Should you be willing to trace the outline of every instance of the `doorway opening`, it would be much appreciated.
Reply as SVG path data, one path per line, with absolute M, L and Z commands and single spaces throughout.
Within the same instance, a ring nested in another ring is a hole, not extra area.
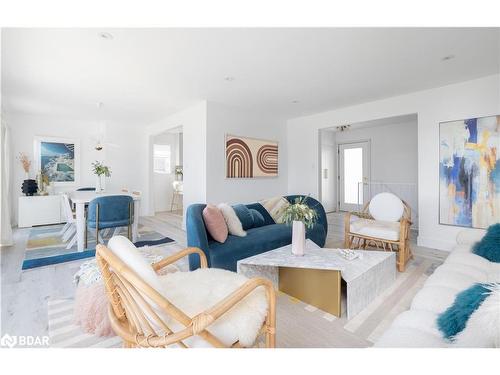
M 320 154 L 319 197 L 327 212 L 358 211 L 375 195 L 382 192 L 392 192 L 410 205 L 412 212 L 412 220 L 414 228 L 418 225 L 418 196 L 417 192 L 418 176 L 418 143 L 417 114 L 412 114 L 380 119 L 321 129 L 319 134 Z
M 160 214 L 166 214 L 182 217 L 183 213 L 183 135 L 182 126 L 169 129 L 152 137 L 152 155 L 153 159 L 152 164 L 153 204 L 153 211 L 155 215 Z

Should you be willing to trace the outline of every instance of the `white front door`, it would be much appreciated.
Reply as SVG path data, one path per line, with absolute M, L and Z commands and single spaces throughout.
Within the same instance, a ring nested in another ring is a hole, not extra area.
M 361 209 L 369 195 L 369 186 L 368 184 L 370 176 L 370 144 L 368 140 L 363 142 L 338 144 L 338 169 L 339 173 L 338 177 L 339 185 L 339 206 L 341 211 L 356 211 Z

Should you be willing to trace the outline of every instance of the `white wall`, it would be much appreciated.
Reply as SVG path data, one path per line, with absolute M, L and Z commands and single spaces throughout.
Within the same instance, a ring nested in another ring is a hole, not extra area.
M 321 172 L 319 177 L 321 181 L 320 186 L 320 192 L 319 197 L 327 213 L 337 210 L 337 203 L 336 188 L 337 180 L 336 155 L 335 132 L 330 130 L 323 130 L 320 132 L 321 152 L 321 165 L 320 163 Z
M 141 191 L 145 189 L 141 152 L 139 145 L 142 137 L 140 128 L 134 124 L 114 123 L 108 123 L 104 125 L 99 121 L 85 121 L 68 118 L 38 115 L 18 114 L 7 114 L 6 120 L 11 129 L 12 197 L 11 211 L 14 222 L 17 223 L 17 210 L 18 198 L 21 194 L 21 184 L 25 177 L 24 172 L 16 158 L 20 152 L 25 152 L 32 161 L 32 167 L 30 173 L 30 178 L 34 178 L 38 172 L 35 168 L 34 157 L 34 136 L 73 138 L 79 141 L 80 147 L 79 180 L 73 185 L 65 187 L 56 187 L 54 192 L 70 191 L 83 186 L 95 186 L 96 179 L 91 170 L 91 163 L 97 160 L 102 161 L 111 168 L 112 174 L 110 178 L 106 180 L 106 189 L 110 191 L 117 191 L 123 187 Z M 104 147 L 101 151 L 95 151 L 96 139 L 104 130 L 104 137 L 101 141 Z
M 316 197 L 319 191 L 318 174 L 319 163 L 318 154 L 318 133 L 319 129 L 340 125 L 415 113 L 418 115 L 418 167 L 419 245 L 448 250 L 453 246 L 456 235 L 460 228 L 456 227 L 439 225 L 438 211 L 439 195 L 439 170 L 438 166 L 439 150 L 439 122 L 460 119 L 498 114 L 500 112 L 499 83 L 498 74 L 479 79 L 362 104 L 294 119 L 288 120 L 288 192 L 312 193 Z M 309 151 L 298 153 L 292 150 L 303 149 Z
M 146 212 L 150 215 L 154 215 L 154 201 L 152 163 L 152 147 L 154 136 L 167 130 L 182 126 L 183 132 L 183 168 L 184 194 L 183 198 L 184 214 L 188 205 L 193 203 L 206 202 L 207 186 L 206 176 L 207 170 L 206 154 L 207 106 L 207 101 L 202 101 L 184 110 L 167 117 L 148 126 L 145 132 L 149 138 L 149 142 L 144 143 L 148 153 L 145 162 L 145 171 L 148 175 L 147 181 L 148 183 L 147 191 L 149 196 L 145 200 L 147 207 Z
M 214 203 L 226 202 L 231 203 L 248 203 L 278 195 L 284 195 L 287 190 L 287 162 L 286 121 L 264 114 L 232 107 L 208 101 L 207 158 L 207 201 Z M 225 134 L 244 136 L 278 141 L 279 155 L 278 177 L 268 177 L 248 179 L 226 179 L 225 162 Z M 185 145 L 189 142 L 185 134 Z

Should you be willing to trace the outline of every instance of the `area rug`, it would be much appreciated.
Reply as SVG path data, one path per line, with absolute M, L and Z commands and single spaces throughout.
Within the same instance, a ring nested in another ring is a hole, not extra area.
M 76 244 L 71 249 L 66 249 L 66 245 L 62 240 L 60 233 L 64 225 L 51 225 L 31 228 L 26 247 L 25 257 L 22 266 L 22 270 L 24 270 L 82 259 L 95 256 L 95 251 L 96 241 L 89 231 L 88 246 L 84 251 L 78 252 Z M 138 247 L 147 246 L 154 246 L 174 242 L 171 238 L 166 237 L 146 226 L 139 224 L 138 233 L 138 241 L 134 244 Z M 111 237 L 114 231 L 110 231 L 106 236 L 104 229 L 101 233 L 106 243 Z M 124 229 L 122 234 L 126 235 L 126 230 Z
M 428 277 L 439 264 L 431 261 L 420 258 L 411 261 L 405 272 L 399 273 L 394 284 L 385 291 L 364 310 L 351 320 L 347 320 L 344 314 L 339 318 L 278 291 L 277 297 L 277 323 L 276 346 L 282 348 L 351 348 L 370 347 L 388 328 L 397 315 L 410 307 L 411 301 Z M 83 333 L 80 327 L 73 325 L 73 299 L 49 300 L 48 305 L 50 345 L 54 347 L 121 347 L 121 341 L 117 336 L 105 337 L 100 337 Z M 342 301 L 343 312 L 345 310 L 345 301 Z

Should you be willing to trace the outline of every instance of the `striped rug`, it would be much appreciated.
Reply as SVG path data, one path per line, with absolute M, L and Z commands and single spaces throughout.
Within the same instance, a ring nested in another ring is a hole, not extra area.
M 277 347 L 288 348 L 369 347 L 385 332 L 398 314 L 408 309 L 413 298 L 428 277 L 440 263 L 423 258 L 418 258 L 410 262 L 405 273 L 398 273 L 396 281 L 366 308 L 359 314 L 348 321 L 344 314 L 339 318 L 287 295 L 279 292 L 277 300 Z M 101 347 L 121 347 L 121 340 L 117 337 L 99 337 L 85 333 L 77 326 L 73 324 L 73 307 L 74 301 L 70 299 L 58 299 L 48 301 L 50 347 Z M 345 312 L 345 299 L 342 308 Z
M 114 348 L 121 347 L 121 340 L 118 336 L 104 337 L 100 337 L 82 332 L 81 328 L 73 323 L 73 313 L 74 299 L 57 299 L 48 301 L 48 327 L 50 342 L 50 347 L 61 348 Z

